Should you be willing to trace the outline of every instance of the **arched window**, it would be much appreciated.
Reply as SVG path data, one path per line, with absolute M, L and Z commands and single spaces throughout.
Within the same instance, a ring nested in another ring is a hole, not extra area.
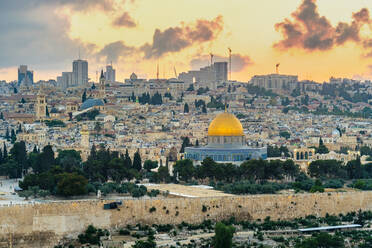
M 303 160 L 304 159 L 304 155 L 302 151 L 300 154 L 300 159 Z
M 308 157 L 308 152 L 306 150 L 305 154 L 305 158 L 307 161 Z
M 296 160 L 299 160 L 299 152 L 296 152 Z

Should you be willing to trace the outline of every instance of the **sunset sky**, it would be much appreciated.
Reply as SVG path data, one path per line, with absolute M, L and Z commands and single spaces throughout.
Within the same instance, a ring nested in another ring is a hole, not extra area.
M 156 77 L 156 67 L 159 62 L 160 77 L 174 77 L 174 66 L 178 73 L 208 65 L 209 53 L 215 54 L 216 60 L 226 60 L 229 46 L 233 52 L 233 80 L 248 81 L 253 75 L 274 73 L 276 63 L 280 63 L 280 73 L 299 75 L 299 79 L 308 79 L 321 82 L 326 81 L 332 76 L 360 79 L 372 79 L 372 0 L 223 0 L 0 0 L 0 80 L 15 80 L 17 76 L 17 67 L 21 64 L 27 64 L 31 70 L 35 70 L 35 80 L 55 79 L 61 72 L 72 70 L 72 60 L 77 58 L 80 49 L 81 58 L 89 60 L 89 76 L 95 81 L 97 72 L 111 61 L 117 70 L 117 80 L 122 81 L 135 71 L 140 77 L 152 78 Z

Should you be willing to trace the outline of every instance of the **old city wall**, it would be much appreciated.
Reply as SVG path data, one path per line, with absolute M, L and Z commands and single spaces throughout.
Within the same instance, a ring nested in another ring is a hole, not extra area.
M 177 198 L 155 199 L 135 199 L 125 200 L 119 210 L 103 210 L 104 201 L 76 201 L 29 205 L 19 205 L 0 207 L 0 247 L 8 247 L 10 239 L 15 247 L 30 247 L 30 243 L 38 242 L 37 247 L 51 247 L 63 236 L 76 236 L 80 233 L 90 224 L 102 228 L 118 228 L 139 223 L 148 224 L 176 224 L 184 221 L 190 223 L 199 223 L 206 219 L 219 220 L 226 219 L 233 216 L 240 220 L 257 219 L 264 219 L 267 215 L 274 219 L 290 219 L 311 214 L 318 216 L 323 216 L 327 213 L 336 214 L 360 210 L 372 210 L 372 192 L 354 192 L 350 193 L 295 194 L 291 195 L 265 195 L 207 198 Z

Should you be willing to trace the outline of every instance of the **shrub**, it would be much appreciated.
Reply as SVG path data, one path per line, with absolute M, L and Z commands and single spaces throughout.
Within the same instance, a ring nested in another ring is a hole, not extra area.
M 207 210 L 207 208 L 204 204 L 202 207 L 202 212 L 206 212 Z
M 120 235 L 130 235 L 130 231 L 126 229 L 120 229 L 119 232 Z

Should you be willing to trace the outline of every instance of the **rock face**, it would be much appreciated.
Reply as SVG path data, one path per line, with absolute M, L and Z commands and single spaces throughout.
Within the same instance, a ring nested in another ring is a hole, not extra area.
M 0 207 L 0 247 L 9 247 L 11 242 L 13 247 L 52 247 L 64 236 L 76 236 L 84 230 L 88 225 L 92 224 L 97 227 L 111 229 L 139 223 L 146 224 L 178 224 L 184 221 L 190 223 L 199 223 L 206 219 L 216 220 L 216 221 L 233 217 L 239 220 L 262 219 L 269 215 L 273 219 L 291 219 L 308 215 L 323 216 L 327 213 L 332 214 L 346 213 L 351 211 L 364 210 L 372 210 L 372 192 L 353 192 L 347 193 L 298 194 L 284 195 L 266 195 L 244 196 L 201 198 L 179 198 L 157 199 L 132 199 L 123 201 L 123 205 L 118 209 L 104 210 L 103 205 L 108 201 L 81 201 L 52 203 L 29 205 L 17 205 Z

